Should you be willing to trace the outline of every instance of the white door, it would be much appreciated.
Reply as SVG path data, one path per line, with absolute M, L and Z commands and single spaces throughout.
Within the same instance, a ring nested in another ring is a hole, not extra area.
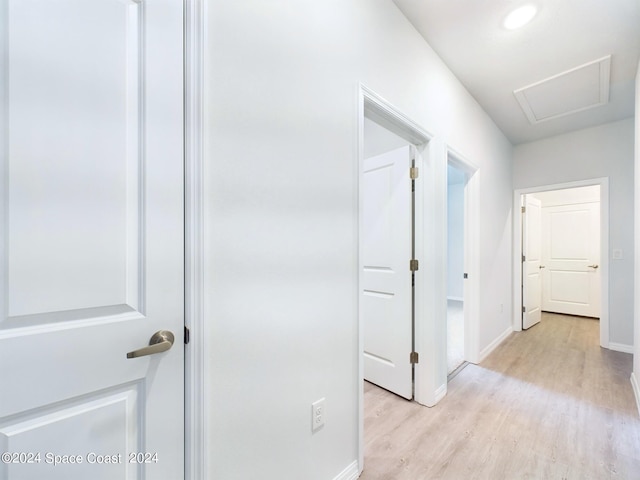
M 411 146 L 406 146 L 394 151 L 367 159 L 364 163 L 363 196 L 363 219 L 364 227 L 363 250 L 363 282 L 362 302 L 364 314 L 364 375 L 365 379 L 408 399 L 412 398 L 412 366 L 410 362 L 412 347 L 412 276 L 409 265 L 412 255 L 412 198 L 410 174 L 411 160 Z
M 523 293 L 522 329 L 526 329 L 540 322 L 542 309 L 541 260 L 541 201 L 530 195 L 525 195 L 525 209 L 523 213 L 523 277 L 522 281 Z
M 600 226 L 599 202 L 543 207 L 543 263 L 545 267 L 543 282 L 543 310 L 552 312 L 591 317 L 600 317 Z
M 1 47 L 0 129 L 2 133 L 0 271 L 0 454 L 0 478 L 4 480 L 110 480 L 121 479 L 176 480 L 184 476 L 183 222 L 183 104 L 182 1 L 173 0 L 5 0 L 0 17 Z M 168 351 L 138 358 L 127 358 L 127 353 L 148 345 L 153 333 L 162 329 L 174 332 L 176 341 Z

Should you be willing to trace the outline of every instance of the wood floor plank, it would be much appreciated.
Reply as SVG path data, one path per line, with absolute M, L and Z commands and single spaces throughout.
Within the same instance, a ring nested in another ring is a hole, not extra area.
M 469 365 L 449 383 L 447 396 L 434 408 L 427 408 L 405 400 L 373 385 L 365 384 L 365 464 L 361 480 L 554 479 L 640 479 L 640 421 L 629 379 L 632 367 L 632 355 L 601 349 L 598 320 L 544 313 L 542 322 L 525 332 L 512 333 L 481 365 Z

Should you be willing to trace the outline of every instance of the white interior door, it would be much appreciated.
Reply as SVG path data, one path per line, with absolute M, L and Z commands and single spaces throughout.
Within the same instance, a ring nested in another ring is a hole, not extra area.
M 546 267 L 543 279 L 543 310 L 552 312 L 592 317 L 600 317 L 600 226 L 599 201 L 579 204 L 543 207 L 543 263 Z
M 1 480 L 108 480 L 121 479 L 174 480 L 184 477 L 183 265 L 183 63 L 182 2 L 178 0 L 3 0 L 0 15 L 1 74 L 0 105 L 1 156 L 0 263 L 0 426 Z M 171 330 L 176 340 L 168 351 L 138 358 L 127 358 L 127 353 L 148 345 L 153 332 Z
M 409 266 L 412 255 L 412 214 L 410 169 L 411 165 L 411 154 L 410 145 L 387 153 L 367 159 L 364 163 L 363 196 L 364 208 L 363 217 L 364 227 L 363 250 L 363 284 L 362 301 L 364 316 L 364 375 L 365 379 L 408 399 L 412 398 L 412 366 L 410 362 L 410 354 L 412 350 L 412 276 Z
M 542 309 L 541 243 L 542 236 L 541 229 L 541 201 L 530 195 L 525 195 L 525 210 L 523 214 L 523 277 L 522 281 L 523 291 L 523 305 L 522 328 L 526 329 L 540 322 Z

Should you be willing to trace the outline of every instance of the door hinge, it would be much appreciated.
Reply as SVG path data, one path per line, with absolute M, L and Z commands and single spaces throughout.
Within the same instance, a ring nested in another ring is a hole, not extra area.
M 526 307 L 524 306 L 522 306 L 522 313 L 526 313 Z
M 411 260 L 410 261 L 410 271 L 412 271 L 413 272 L 418 270 L 419 268 L 419 263 L 417 259 L 413 259 Z
M 522 262 L 525 262 L 526 260 L 526 256 L 524 255 L 522 255 Z
M 468 279 L 468 273 L 463 273 L 463 279 Z
M 524 206 L 521 207 L 521 212 L 524 213 L 526 212 L 526 207 Z
M 190 343 L 190 332 L 189 328 L 185 326 L 184 329 L 184 343 L 185 345 Z
M 418 364 L 419 362 L 419 354 L 416 352 L 411 352 L 410 355 L 410 363 L 413 364 Z
M 410 179 L 414 180 L 418 178 L 419 174 L 418 167 L 411 167 L 410 170 Z

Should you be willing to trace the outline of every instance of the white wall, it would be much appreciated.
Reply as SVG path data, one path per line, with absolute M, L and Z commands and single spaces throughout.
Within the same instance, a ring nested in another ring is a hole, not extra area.
M 514 149 L 513 185 L 515 189 L 547 185 L 609 176 L 610 206 L 610 225 L 609 248 L 623 250 L 623 260 L 610 259 L 609 317 L 610 321 L 609 340 L 613 343 L 628 345 L 633 337 L 633 268 L 634 260 L 633 215 L 634 198 L 633 165 L 634 126 L 633 118 L 517 146 Z
M 207 1 L 207 31 L 205 87 L 205 265 L 208 402 L 206 433 L 208 445 L 208 478 L 230 480 L 251 478 L 325 480 L 334 478 L 358 459 L 358 258 L 358 86 L 361 81 L 435 135 L 428 154 L 433 215 L 441 220 L 441 231 L 434 234 L 429 256 L 444 285 L 446 142 L 480 167 L 481 241 L 481 347 L 485 347 L 511 324 L 509 317 L 499 314 L 499 303 L 511 304 L 511 145 L 390 0 L 277 0 Z M 318 432 L 311 434 L 311 402 L 326 397 L 326 426 Z

